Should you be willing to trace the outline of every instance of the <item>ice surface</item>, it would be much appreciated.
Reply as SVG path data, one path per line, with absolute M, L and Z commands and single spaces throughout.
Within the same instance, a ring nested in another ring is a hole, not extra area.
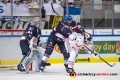
M 115 63 L 117 64 L 113 67 L 108 66 L 106 63 L 81 63 L 79 64 L 75 64 L 74 68 L 77 74 L 78 73 L 109 73 L 107 74 L 112 73 L 118 73 L 118 75 L 116 76 L 102 76 L 104 75 L 100 76 L 77 76 L 74 78 L 69 77 L 71 76 L 66 76 L 66 71 L 65 73 L 64 65 L 62 64 L 51 64 L 51 66 L 47 66 L 44 72 L 43 73 L 31 71 L 27 74 L 17 74 L 17 71 L 16 70 L 10 71 L 9 70 L 5 71 L 0 71 L 0 80 L 120 80 L 120 63 Z M 110 64 L 112 64 L 111 62 Z

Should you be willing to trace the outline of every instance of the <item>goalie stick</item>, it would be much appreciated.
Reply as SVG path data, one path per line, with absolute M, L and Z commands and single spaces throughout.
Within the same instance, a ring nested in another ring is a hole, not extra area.
M 112 65 L 110 64 L 102 58 L 99 56 L 100 59 L 111 67 L 114 67 L 116 63 L 114 62 Z M 90 50 L 87 46 L 84 45 L 84 47 L 85 47 L 89 50 L 95 55 L 97 54 L 93 52 L 95 51 Z

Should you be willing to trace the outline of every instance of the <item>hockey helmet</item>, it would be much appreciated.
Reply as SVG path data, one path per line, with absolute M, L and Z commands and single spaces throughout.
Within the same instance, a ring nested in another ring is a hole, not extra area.
M 91 41 L 92 39 L 92 37 L 90 33 L 84 32 L 84 39 L 88 41 Z
M 72 16 L 68 14 L 64 15 L 64 20 L 72 20 Z
M 36 26 L 40 24 L 40 18 L 38 17 L 34 17 L 32 21 L 35 26 L 36 24 Z

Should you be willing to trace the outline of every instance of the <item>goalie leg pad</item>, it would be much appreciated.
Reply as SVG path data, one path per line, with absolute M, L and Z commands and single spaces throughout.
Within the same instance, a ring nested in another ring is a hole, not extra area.
M 22 64 L 26 70 L 27 69 L 28 69 L 29 66 L 32 61 L 33 61 L 34 57 L 34 51 L 32 52 L 30 51 L 25 57 L 20 64 Z
M 39 70 L 39 66 L 42 60 L 42 53 L 38 51 L 36 51 L 33 62 L 33 70 L 38 72 Z

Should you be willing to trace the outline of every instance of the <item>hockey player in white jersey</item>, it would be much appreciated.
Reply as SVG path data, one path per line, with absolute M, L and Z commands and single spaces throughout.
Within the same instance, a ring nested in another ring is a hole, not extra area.
M 84 35 L 82 35 L 79 33 L 74 32 L 74 33 L 70 35 L 68 39 L 65 40 L 65 46 L 67 50 L 68 54 L 69 52 L 68 64 L 68 68 L 66 68 L 66 71 L 70 74 L 74 71 L 73 67 L 75 63 L 76 59 L 78 55 L 78 53 L 83 47 L 84 49 L 88 54 L 92 54 L 94 56 L 92 57 L 99 58 L 99 54 L 96 52 L 95 51 L 96 55 L 93 54 L 90 50 L 94 51 L 93 50 L 93 43 L 91 35 L 88 33 L 84 32 Z M 87 47 L 87 48 L 85 47 L 86 45 Z M 87 49 L 88 47 L 90 49 Z

